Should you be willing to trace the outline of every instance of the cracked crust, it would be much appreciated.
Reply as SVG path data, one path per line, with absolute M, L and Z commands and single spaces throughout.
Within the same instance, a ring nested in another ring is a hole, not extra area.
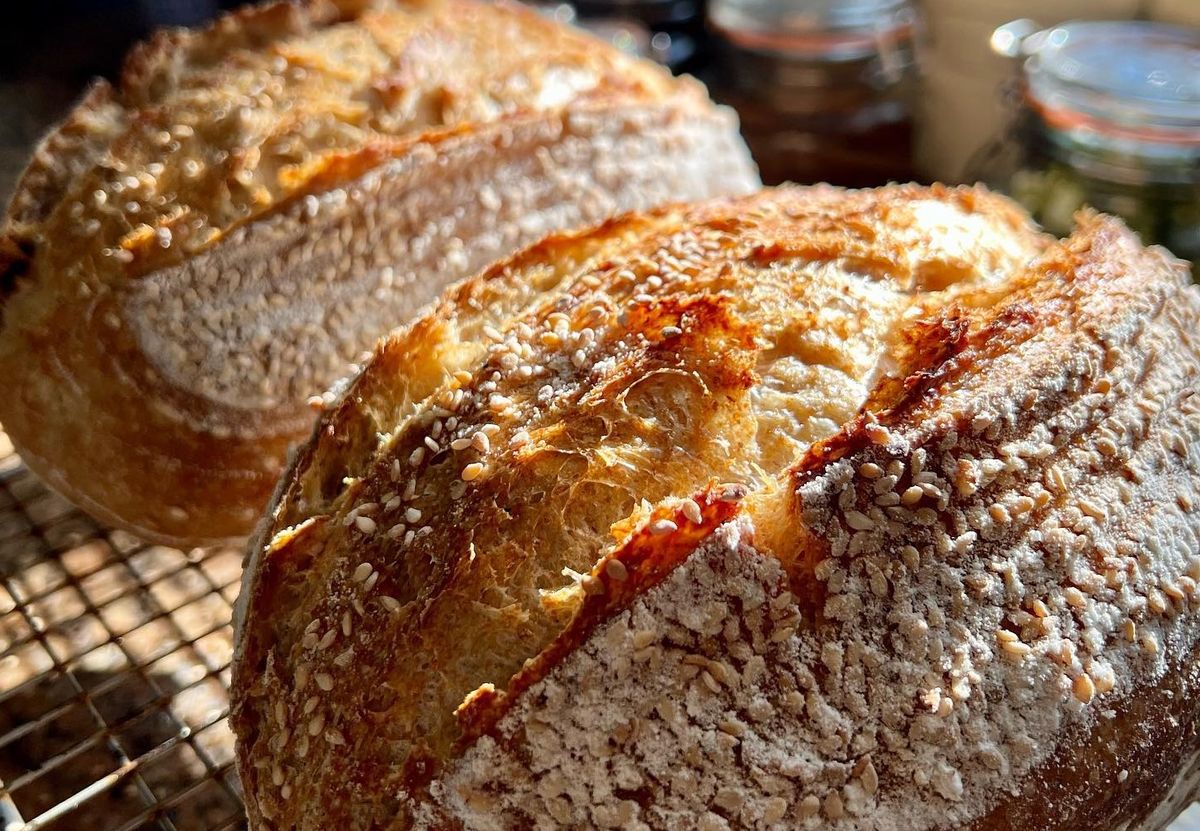
M 457 287 L 425 315 L 388 339 L 326 415 L 284 481 L 248 566 L 239 606 L 233 713 L 241 771 L 254 827 L 675 827 L 682 817 L 702 817 L 706 827 L 1029 828 L 1164 824 L 1189 795 L 1196 748 L 1190 659 L 1200 634 L 1196 580 L 1200 579 L 1200 404 L 1196 401 L 1199 299 L 1178 262 L 1140 244 L 1117 220 L 1085 214 L 1071 239 L 1052 244 L 1010 202 L 978 190 L 900 186 L 866 192 L 802 187 L 625 217 L 588 232 L 553 236 Z
M 158 541 L 184 544 L 241 538 L 250 531 L 284 465 L 286 450 L 312 427 L 311 399 L 349 371 L 376 339 L 433 299 L 442 288 L 549 232 L 676 200 L 748 192 L 758 181 L 731 114 L 710 104 L 702 86 L 635 59 L 513 4 L 478 4 L 463 0 L 313 0 L 248 7 L 201 30 L 163 31 L 132 51 L 115 87 L 100 81 L 37 150 L 14 196 L 0 241 L 0 370 L 11 386 L 0 402 L 0 419 L 30 465 L 53 486 L 102 519 Z

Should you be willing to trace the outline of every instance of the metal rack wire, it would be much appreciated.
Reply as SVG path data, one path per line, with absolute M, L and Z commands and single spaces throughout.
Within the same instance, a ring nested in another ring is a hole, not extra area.
M 230 620 L 241 574 L 241 551 L 228 549 L 182 551 L 145 544 L 127 534 L 102 527 L 49 490 L 26 469 L 0 429 L 0 831 L 227 831 L 245 828 L 244 808 L 233 762 L 233 739 L 226 720 L 232 639 Z M 1195 805 L 1171 827 L 1171 831 L 1200 830 L 1200 813 Z
M 106 529 L 45 488 L 19 461 L 6 436 L 0 431 L 0 828 L 4 831 L 53 829 L 193 831 L 225 831 L 246 826 L 233 759 L 233 740 L 226 721 L 232 637 L 230 619 L 241 571 L 241 552 L 229 549 L 182 551 L 148 545 L 122 532 Z

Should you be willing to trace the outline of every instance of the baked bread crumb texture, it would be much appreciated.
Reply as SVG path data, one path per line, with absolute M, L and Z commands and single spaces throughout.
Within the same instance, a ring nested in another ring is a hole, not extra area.
M 361 373 L 329 407 L 284 479 L 249 561 L 238 609 L 233 719 L 251 823 L 255 828 L 682 828 L 1007 829 L 1163 827 L 1192 797 L 1196 780 L 1200 458 L 1200 298 L 1182 265 L 1109 218 L 1082 213 L 1070 239 L 1047 239 L 1008 201 L 979 190 L 897 186 L 870 191 L 794 188 L 625 216 L 590 231 L 556 234 L 460 285 L 378 346 Z

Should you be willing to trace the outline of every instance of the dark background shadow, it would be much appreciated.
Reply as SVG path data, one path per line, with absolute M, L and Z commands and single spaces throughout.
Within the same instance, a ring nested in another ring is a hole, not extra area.
M 221 10 L 242 4 L 235 0 L 26 0 L 3 4 L 5 20 L 0 27 L 0 202 L 6 205 L 14 182 L 24 165 L 31 148 L 47 127 L 62 116 L 95 76 L 113 77 L 119 70 L 121 59 L 130 45 L 157 27 L 195 24 L 209 20 Z

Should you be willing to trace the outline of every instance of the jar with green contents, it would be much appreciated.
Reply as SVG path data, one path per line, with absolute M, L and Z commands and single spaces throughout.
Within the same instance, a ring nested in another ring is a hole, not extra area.
M 1148 242 L 1165 246 L 1177 256 L 1192 261 L 1194 275 L 1200 258 L 1200 30 L 1143 22 L 1074 22 L 1036 33 L 1026 20 L 998 28 L 992 40 L 995 50 L 1023 59 L 1016 100 L 1020 102 L 1010 132 L 976 157 L 970 176 L 1021 201 L 1049 232 L 1064 235 L 1070 232 L 1074 212 L 1085 205 L 1121 217 Z

